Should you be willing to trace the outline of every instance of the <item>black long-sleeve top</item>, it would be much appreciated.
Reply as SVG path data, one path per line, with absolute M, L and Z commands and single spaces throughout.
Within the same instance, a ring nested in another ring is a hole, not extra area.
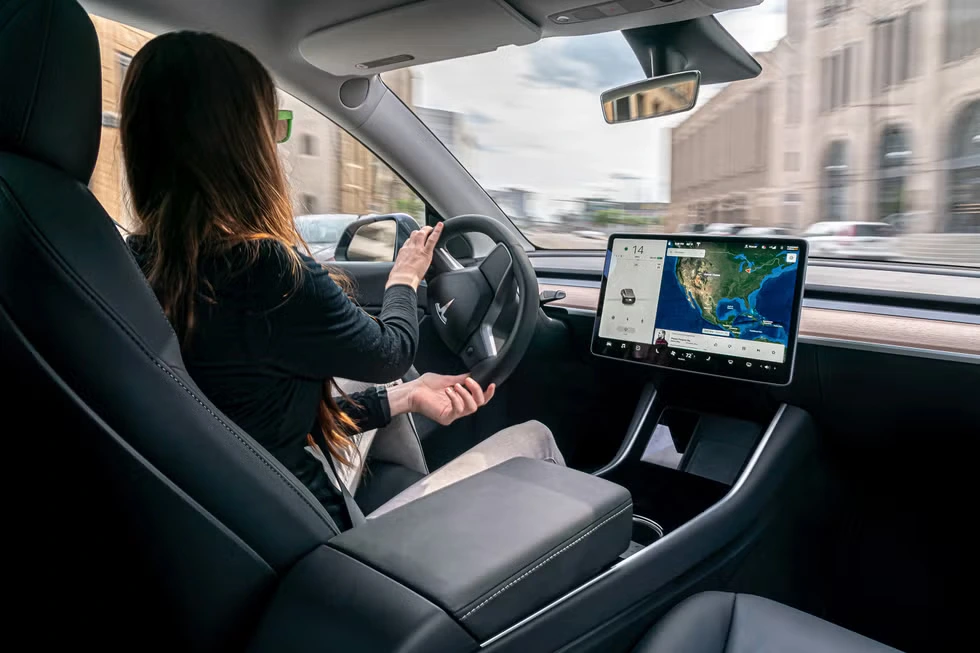
M 194 326 L 182 352 L 191 377 L 216 406 L 267 449 L 311 490 L 342 527 L 350 526 L 342 498 L 319 462 L 304 450 L 311 431 L 321 445 L 316 416 L 325 379 L 336 377 L 381 384 L 401 378 L 413 364 L 418 342 L 417 291 L 406 285 L 393 285 L 385 292 L 380 316 L 375 319 L 355 305 L 321 265 L 301 253 L 303 266 L 299 282 L 291 272 L 284 246 L 269 241 L 261 245 L 254 259 L 240 246 L 221 256 L 205 258 L 199 266 L 199 291 Z M 386 425 L 391 417 L 385 390 L 376 388 L 352 395 L 355 405 L 341 400 L 341 407 L 363 431 Z M 130 236 L 129 243 L 144 271 L 148 263 L 146 241 Z

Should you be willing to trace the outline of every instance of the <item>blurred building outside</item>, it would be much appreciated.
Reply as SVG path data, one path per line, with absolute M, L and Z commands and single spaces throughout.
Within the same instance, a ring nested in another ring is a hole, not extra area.
M 671 132 L 671 202 L 668 223 L 672 230 L 682 223 L 703 223 L 720 222 L 769 224 L 778 220 L 771 198 L 777 194 L 771 145 L 775 135 L 773 112 L 773 86 L 780 76 L 774 64 L 777 52 L 769 52 L 755 55 L 763 70 L 757 78 L 729 84 Z
M 487 192 L 505 214 L 519 227 L 532 225 L 535 220 L 533 212 L 534 193 L 526 189 L 513 187 L 498 189 L 488 189 Z
M 756 55 L 764 70 L 757 79 L 731 83 L 672 131 L 671 206 L 666 226 L 672 230 L 684 223 L 736 222 L 801 229 L 817 221 L 888 221 L 901 228 L 903 256 L 934 260 L 941 253 L 954 261 L 967 256 L 972 263 L 980 254 L 980 1 L 968 0 L 787 0 L 787 34 L 771 51 Z
M 349 134 L 306 104 L 280 90 L 280 108 L 292 110 L 294 117 L 290 141 L 279 146 L 285 172 L 289 181 L 295 215 L 348 213 L 353 214 L 407 212 L 421 222 L 424 218 L 424 205 L 410 189 L 381 161 Z M 97 164 L 89 186 L 111 216 L 127 231 L 135 227 L 128 200 L 122 154 L 119 138 L 119 106 L 122 83 L 131 58 L 153 35 L 117 22 L 92 15 L 100 45 L 102 64 L 102 137 Z M 412 108 L 413 71 L 404 69 L 383 74 L 384 83 Z
M 603 197 L 591 197 L 578 200 L 578 209 L 567 216 L 566 221 L 572 225 L 590 225 L 622 231 L 640 230 L 645 231 L 658 231 L 657 226 L 662 224 L 670 204 L 657 202 L 625 201 Z
M 543 206 L 537 193 L 524 188 L 507 187 L 500 189 L 489 189 L 488 193 L 509 218 L 522 230 L 538 233 L 565 233 L 600 229 L 610 231 L 660 231 L 669 207 L 669 203 L 646 201 L 641 199 L 655 194 L 652 180 L 626 173 L 612 173 L 606 182 L 593 190 L 598 194 L 593 196 L 558 200 L 558 210 L 551 206 Z
M 508 187 L 489 192 L 515 221 L 545 231 L 584 229 L 670 231 L 691 223 L 738 222 L 800 230 L 817 221 L 889 221 L 901 228 L 903 256 L 933 260 L 939 249 L 954 262 L 959 255 L 976 258 L 980 249 L 980 1 L 970 0 L 787 0 L 787 33 L 770 52 L 755 55 L 764 69 L 760 77 L 728 85 L 672 131 L 670 205 L 642 200 L 655 196 L 636 175 L 614 173 L 601 196 L 560 199 L 563 208 L 545 221 L 533 207 L 534 192 Z M 346 132 L 298 100 L 282 92 L 280 105 L 295 112 L 291 141 L 280 146 L 297 214 L 407 212 L 421 220 L 425 205 L 388 167 Z M 102 144 L 90 187 L 112 216 L 125 228 L 132 228 L 118 136 L 119 92 L 132 55 L 153 35 L 93 15 L 102 53 L 103 91 Z M 478 165 L 478 147 L 463 113 L 413 106 L 416 73 L 409 69 L 384 74 L 384 81 L 422 120 L 467 169 Z
M 293 110 L 294 121 L 290 140 L 279 147 L 293 196 L 294 214 L 357 214 L 402 212 L 410 214 L 420 222 L 424 221 L 424 205 L 399 177 L 356 139 L 318 112 L 287 93 L 280 92 L 280 107 Z M 404 102 L 412 108 L 413 72 L 403 69 L 384 74 L 383 81 Z
M 102 119 L 101 142 L 97 162 L 90 181 L 89 187 L 108 213 L 126 230 L 131 230 L 134 225 L 127 197 L 124 166 L 119 138 L 119 107 L 122 85 L 126 71 L 133 56 L 153 35 L 117 22 L 91 15 L 99 41 L 102 66 Z

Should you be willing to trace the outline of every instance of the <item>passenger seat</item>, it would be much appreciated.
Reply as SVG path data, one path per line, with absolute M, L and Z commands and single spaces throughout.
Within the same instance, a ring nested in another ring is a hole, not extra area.
M 633 653 L 898 653 L 897 650 L 795 609 L 757 596 L 719 592 L 706 592 L 692 596 L 675 607 L 654 626 L 635 649 Z

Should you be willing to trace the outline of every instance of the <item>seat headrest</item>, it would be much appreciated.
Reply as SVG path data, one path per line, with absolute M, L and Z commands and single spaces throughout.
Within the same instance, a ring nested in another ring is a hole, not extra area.
M 86 185 L 95 167 L 101 135 L 101 70 L 99 44 L 92 22 L 75 0 L 5 0 L 0 7 L 0 151 L 7 151 L 57 167 Z

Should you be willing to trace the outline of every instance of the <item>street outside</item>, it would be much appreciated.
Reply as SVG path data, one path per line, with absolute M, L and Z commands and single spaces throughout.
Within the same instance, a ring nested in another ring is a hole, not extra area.
M 895 245 L 893 249 L 896 254 L 885 259 L 896 262 L 975 267 L 980 267 L 980 234 L 909 234 L 894 237 Z M 617 229 L 602 230 L 596 227 L 590 227 L 588 235 L 534 228 L 521 229 L 527 237 L 535 246 L 545 249 L 590 250 L 605 249 L 608 235 L 617 232 Z M 646 233 L 662 233 L 651 230 Z

